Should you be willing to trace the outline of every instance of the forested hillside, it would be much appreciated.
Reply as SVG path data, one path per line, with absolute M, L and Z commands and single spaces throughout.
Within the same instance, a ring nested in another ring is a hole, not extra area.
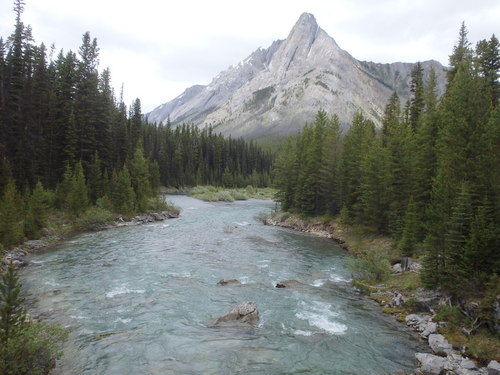
M 208 128 L 201 130 L 185 125 L 172 129 L 168 124 L 159 126 L 143 121 L 140 99 L 136 99 L 128 109 L 123 100 L 123 92 L 117 99 L 111 84 L 111 71 L 107 68 L 99 72 L 99 49 L 96 39 L 85 33 L 77 53 L 61 51 L 35 44 L 31 28 L 22 23 L 23 2 L 18 0 L 15 4 L 15 25 L 13 33 L 5 38 L 0 37 L 0 244 L 8 246 L 16 243 L 25 236 L 35 236 L 45 223 L 46 211 L 54 207 L 77 216 L 93 205 L 114 212 L 125 214 L 147 210 L 149 200 L 161 185 L 179 187 L 207 184 L 244 187 L 248 185 L 261 186 L 268 185 L 272 158 L 255 145 L 239 139 L 225 138 Z
M 288 139 L 287 144 L 276 161 L 276 185 L 279 189 L 279 199 L 283 209 L 311 215 L 339 216 L 346 222 L 365 226 L 378 233 L 388 234 L 396 240 L 403 256 L 423 256 L 422 279 L 429 288 L 439 286 L 453 293 L 461 293 L 482 287 L 500 273 L 500 86 L 498 78 L 500 64 L 498 39 L 493 35 L 490 40 L 481 40 L 473 49 L 467 38 L 467 29 L 462 25 L 458 41 L 450 58 L 447 90 L 441 98 L 437 97 L 434 74 L 424 83 L 421 67 L 417 64 L 412 73 L 411 98 L 402 108 L 398 97 L 394 93 L 386 107 L 382 128 L 378 131 L 373 123 L 359 114 L 354 116 L 351 127 L 345 134 L 341 133 L 337 116 L 329 117 L 322 109 L 317 113 L 315 121 L 307 125 L 301 133 Z

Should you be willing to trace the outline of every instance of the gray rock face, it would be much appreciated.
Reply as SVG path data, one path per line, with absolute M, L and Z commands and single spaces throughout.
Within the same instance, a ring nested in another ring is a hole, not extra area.
M 342 125 L 347 126 L 351 121 L 354 113 L 359 111 L 379 125 L 389 97 L 396 90 L 403 103 L 408 99 L 410 76 L 414 63 L 379 64 L 371 62 L 360 62 L 338 46 L 334 39 L 319 27 L 313 15 L 303 13 L 286 39 L 276 41 L 267 49 L 259 48 L 247 58 L 217 75 L 208 86 L 193 86 L 173 100 L 158 107 L 146 115 L 149 122 L 166 123 L 169 119 L 173 125 L 185 123 L 201 126 L 212 125 L 217 132 L 250 138 L 266 135 L 289 135 L 301 130 L 306 121 L 313 120 L 315 113 L 321 108 L 327 109 L 329 113 L 338 115 Z M 422 62 L 425 80 L 432 66 L 436 72 L 439 93 L 443 93 L 446 80 L 443 67 L 436 61 Z
M 487 367 L 488 375 L 500 375 L 500 363 L 496 361 L 492 360 L 493 361 L 490 361 Z
M 428 375 L 437 375 L 441 374 L 445 370 L 452 370 L 453 367 L 446 358 L 427 353 L 416 353 L 415 357 L 420 366 L 421 373 Z
M 428 337 L 429 345 L 435 354 L 438 355 L 445 356 L 451 354 L 453 350 L 452 345 L 447 341 L 443 335 L 439 334 L 430 334 Z
M 217 319 L 210 326 L 215 327 L 223 325 L 230 325 L 236 323 L 241 323 L 254 324 L 259 321 L 259 313 L 255 302 L 250 302 L 246 301 L 239 304 L 229 311 L 228 313 Z

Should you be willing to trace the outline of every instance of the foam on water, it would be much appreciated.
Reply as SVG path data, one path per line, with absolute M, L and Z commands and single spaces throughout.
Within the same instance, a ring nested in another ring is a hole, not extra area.
M 347 326 L 343 324 L 332 320 L 340 315 L 339 314 L 331 310 L 331 305 L 327 303 L 315 302 L 306 304 L 303 300 L 300 304 L 300 311 L 295 314 L 297 318 L 308 321 L 307 322 L 311 325 L 331 334 L 342 334 L 347 331 Z
M 299 330 L 295 330 L 292 332 L 296 335 L 305 336 L 310 336 L 314 333 L 310 331 Z
M 145 293 L 145 290 L 137 289 L 139 290 L 130 289 L 124 286 L 114 288 L 111 292 L 106 293 L 106 297 L 109 298 L 113 298 L 118 295 L 134 293 L 141 294 Z
M 318 279 L 313 281 L 312 286 L 316 287 L 320 287 L 324 285 L 326 281 L 325 279 Z

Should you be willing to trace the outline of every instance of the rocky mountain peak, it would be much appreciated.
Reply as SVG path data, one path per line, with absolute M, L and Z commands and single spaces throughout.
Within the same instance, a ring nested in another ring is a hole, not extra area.
M 391 94 L 396 91 L 403 103 L 410 97 L 411 70 L 415 64 L 407 63 L 381 64 L 358 61 L 338 46 L 333 38 L 320 28 L 312 14 L 303 13 L 293 27 L 286 39 L 275 41 L 268 49 L 258 48 L 244 60 L 217 75 L 208 86 L 197 86 L 146 115 L 150 122 L 166 122 L 169 117 L 173 125 L 187 123 L 202 126 L 212 125 L 217 132 L 250 138 L 272 135 L 288 135 L 299 131 L 306 122 L 313 120 L 316 112 L 321 108 L 332 114 L 336 113 L 344 127 L 349 125 L 355 112 L 361 112 L 377 124 L 381 123 L 385 106 Z M 422 62 L 425 77 L 431 66 L 436 71 L 439 91 L 443 91 L 445 79 L 445 70 L 437 61 Z
M 293 27 L 289 34 L 287 39 L 294 38 L 292 37 L 297 36 L 300 38 L 305 38 L 314 37 L 317 32 L 319 27 L 315 18 L 313 14 L 307 13 L 303 13 Z

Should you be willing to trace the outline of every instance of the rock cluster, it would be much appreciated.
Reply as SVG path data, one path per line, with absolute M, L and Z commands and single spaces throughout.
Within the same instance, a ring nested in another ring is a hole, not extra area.
M 422 337 L 427 339 L 433 353 L 416 353 L 415 357 L 419 366 L 414 375 L 500 375 L 500 364 L 495 361 L 491 361 L 487 367 L 480 368 L 472 361 L 457 351 L 452 346 L 443 335 L 437 333 L 438 324 L 432 320 L 431 315 L 423 315 L 411 314 L 406 316 L 405 320 L 407 325 L 419 332 Z

